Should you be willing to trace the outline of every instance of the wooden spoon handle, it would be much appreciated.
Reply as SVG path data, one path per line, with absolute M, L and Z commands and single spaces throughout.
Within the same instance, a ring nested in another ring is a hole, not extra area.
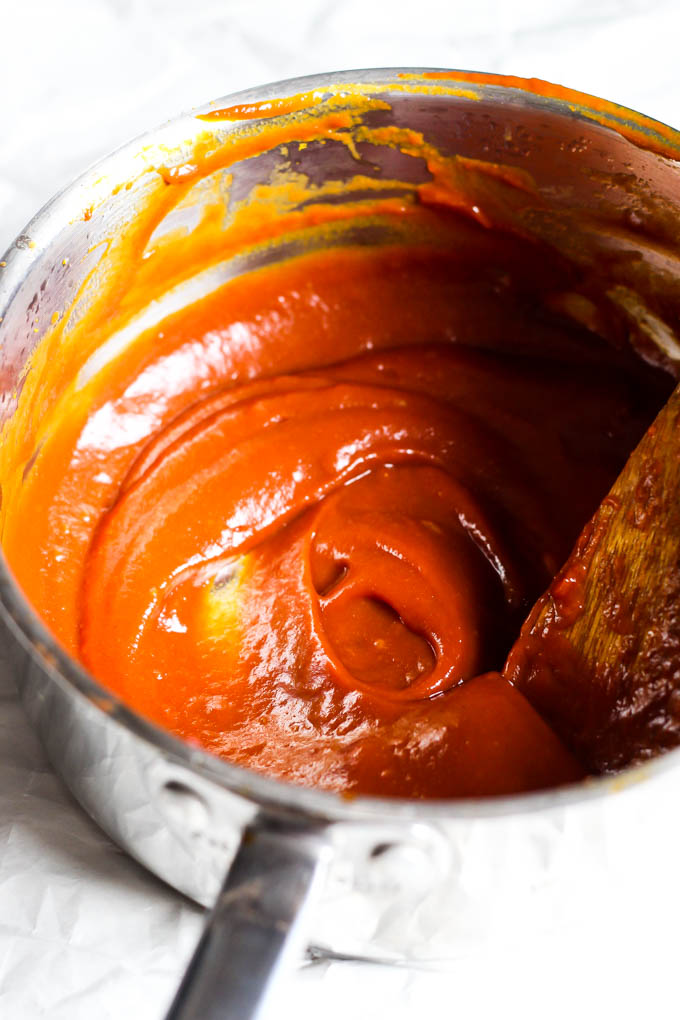
M 531 702 L 591 772 L 616 770 L 680 744 L 680 386 L 677 387 L 631 456 L 615 484 L 581 534 L 567 562 L 530 613 L 508 657 L 503 673 Z

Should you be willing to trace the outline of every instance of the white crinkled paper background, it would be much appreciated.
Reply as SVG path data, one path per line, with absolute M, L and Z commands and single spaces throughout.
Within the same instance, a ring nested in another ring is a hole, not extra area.
M 409 0 L 140 0 L 2 0 L 2 57 L 0 71 L 0 251 L 5 249 L 40 205 L 90 163 L 129 138 L 187 108 L 259 83 L 315 72 L 369 66 L 447 66 L 540 77 L 615 100 L 680 127 L 680 4 L 675 0 Z M 79 809 L 52 772 L 23 715 L 10 676 L 0 670 L 0 1016 L 9 1020 L 98 1020 L 160 1018 L 200 931 L 201 911 L 163 885 L 120 852 Z M 537 1018 L 676 1016 L 677 924 L 680 900 L 674 879 L 680 854 L 680 828 L 672 819 L 680 800 L 680 782 L 668 776 L 638 815 L 604 804 L 591 809 L 593 832 L 606 835 L 598 888 L 585 867 L 576 924 L 548 941 L 525 919 L 518 901 L 515 937 L 471 955 L 460 954 L 443 973 L 335 962 L 305 966 L 281 985 L 270 1014 L 279 1020 L 409 1018 L 442 1012 L 474 1020 L 495 1016 Z

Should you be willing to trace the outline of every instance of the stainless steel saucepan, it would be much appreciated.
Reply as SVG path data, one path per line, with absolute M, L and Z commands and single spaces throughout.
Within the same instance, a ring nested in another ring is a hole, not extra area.
M 61 649 L 21 593 L 6 562 L 0 558 L 0 619 L 24 705 L 56 768 L 85 809 L 120 846 L 173 887 L 211 909 L 200 944 L 169 1015 L 176 1018 L 247 1018 L 264 1013 L 275 972 L 307 946 L 326 954 L 391 961 L 441 961 L 513 941 L 518 920 L 550 933 L 582 924 L 583 904 L 598 910 L 603 936 L 622 922 L 606 885 L 639 866 L 629 835 L 645 826 L 660 869 L 679 849 L 663 805 L 680 790 L 680 750 L 614 776 L 555 791 L 508 798 L 455 802 L 419 802 L 363 797 L 352 799 L 289 785 L 229 764 L 178 740 L 125 707 Z M 680 322 L 680 134 L 619 107 L 536 83 L 474 75 L 434 78 L 419 69 L 353 71 L 284 82 L 233 96 L 170 122 L 106 158 L 49 203 L 14 242 L 0 264 L 0 425 L 10 425 L 32 357 L 54 315 L 77 301 L 88 307 L 106 276 L 110 237 L 131 231 L 160 172 L 182 171 L 199 136 L 222 146 L 241 133 L 257 134 L 259 116 L 283 128 L 270 150 L 241 155 L 223 168 L 225 204 L 246 197 L 272 180 L 295 149 L 295 172 L 316 183 L 338 181 L 337 203 L 362 162 L 362 172 L 411 186 L 429 176 L 424 161 L 387 145 L 351 145 L 336 132 L 307 145 L 298 135 L 301 114 L 333 97 L 339 110 L 353 88 L 381 104 L 356 116 L 349 133 L 365 120 L 411 128 L 442 152 L 529 171 L 536 183 L 536 199 L 516 210 L 522 229 L 590 269 L 593 287 L 605 289 L 632 344 L 675 363 L 680 355 L 674 333 Z M 304 240 L 294 236 L 266 249 L 232 252 L 197 281 L 173 292 L 173 308 L 241 272 L 299 251 Z M 207 190 L 198 187 L 178 214 L 189 231 Z M 201 119 L 215 107 L 247 107 L 243 118 Z M 349 239 L 370 245 L 381 241 L 374 225 Z M 271 100 L 302 94 L 296 115 Z M 163 303 L 157 301 L 146 318 L 163 316 Z

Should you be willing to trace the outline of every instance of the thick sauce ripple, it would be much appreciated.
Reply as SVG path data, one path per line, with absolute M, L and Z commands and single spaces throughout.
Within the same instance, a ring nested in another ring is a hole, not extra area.
M 106 384 L 69 441 L 41 455 L 28 480 L 49 508 L 36 524 L 43 550 L 41 590 L 30 593 L 54 628 L 94 674 L 133 707 L 180 735 L 227 759 L 295 782 L 348 792 L 428 797 L 506 794 L 580 779 L 581 767 L 519 692 L 498 673 L 530 604 L 546 587 L 651 417 L 660 391 L 654 376 L 568 320 L 542 312 L 497 277 L 460 289 L 460 268 L 439 257 L 335 253 L 260 272 L 259 283 L 234 284 L 165 328 L 165 336 L 128 359 L 128 376 Z M 72 565 L 60 595 L 49 582 L 55 551 Z M 116 446 L 100 422 L 119 421 L 125 409 L 128 432 Z M 13 561 L 22 580 L 33 569 L 16 542 Z M 221 342 L 221 360 L 207 379 L 205 365 Z M 261 307 L 248 319 L 246 305 L 259 293 Z

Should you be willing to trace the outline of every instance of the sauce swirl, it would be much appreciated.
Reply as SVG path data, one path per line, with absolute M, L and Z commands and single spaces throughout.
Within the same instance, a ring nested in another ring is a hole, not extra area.
M 102 682 L 143 714 L 221 756 L 294 782 L 352 793 L 445 797 L 509 793 L 578 780 L 584 770 L 500 670 L 527 610 L 556 572 L 666 391 L 659 374 L 554 312 L 539 298 L 555 287 L 557 268 L 539 266 L 533 248 L 518 241 L 509 245 L 502 274 L 491 256 L 506 242 L 481 233 L 476 242 L 492 269 L 481 277 L 452 256 L 413 249 L 342 250 L 310 255 L 236 279 L 166 322 L 139 347 L 100 372 L 95 394 L 32 465 L 26 484 L 34 507 L 36 543 L 25 549 L 18 529 L 6 528 L 5 546 L 21 582 L 62 640 Z

